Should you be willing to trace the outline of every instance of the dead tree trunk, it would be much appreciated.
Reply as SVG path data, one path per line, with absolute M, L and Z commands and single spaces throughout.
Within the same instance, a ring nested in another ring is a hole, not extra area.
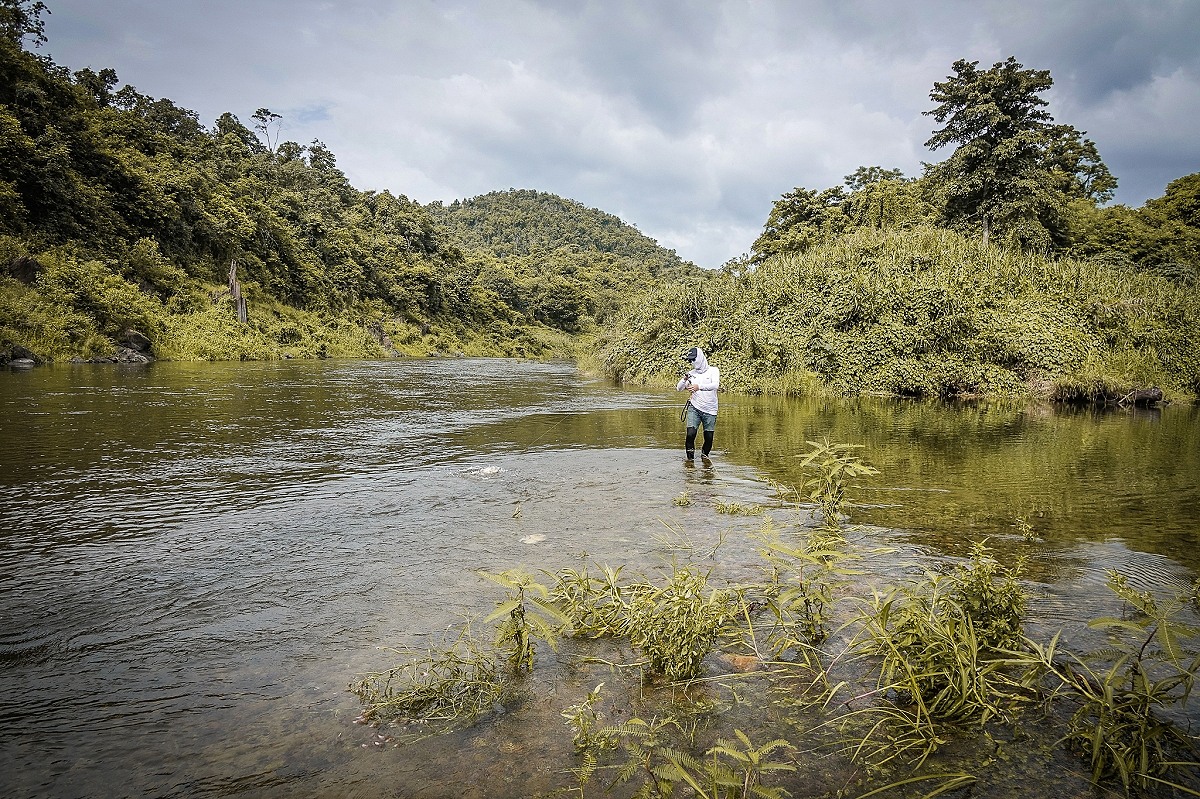
M 236 274 L 237 269 L 236 264 L 236 260 L 231 260 L 231 264 L 229 274 L 229 290 L 234 302 L 238 321 L 245 324 L 248 320 L 248 311 L 246 299 L 242 294 L 240 284 L 237 279 Z

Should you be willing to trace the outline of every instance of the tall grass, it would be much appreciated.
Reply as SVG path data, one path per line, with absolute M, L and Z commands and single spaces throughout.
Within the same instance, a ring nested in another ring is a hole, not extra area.
M 628 308 L 602 337 L 599 356 L 608 372 L 633 382 L 666 382 L 673 374 L 679 349 L 696 342 L 710 351 L 730 389 L 806 394 L 818 388 L 839 394 L 869 392 L 920 396 L 1037 395 L 1086 402 L 1111 401 L 1137 388 L 1159 385 L 1171 399 L 1194 399 L 1200 389 L 1200 292 L 1151 273 L 1109 264 L 1048 258 L 979 244 L 940 228 L 883 231 L 864 229 L 800 253 L 777 257 L 744 274 L 715 273 L 703 283 L 669 286 Z

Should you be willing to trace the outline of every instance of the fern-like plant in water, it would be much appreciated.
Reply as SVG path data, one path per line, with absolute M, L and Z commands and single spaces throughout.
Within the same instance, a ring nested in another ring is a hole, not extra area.
M 1047 648 L 1032 647 L 1043 670 L 1059 680 L 1061 688 L 1074 695 L 1081 703 L 1071 720 L 1067 740 L 1090 760 L 1094 778 L 1116 778 L 1128 794 L 1166 785 L 1196 796 L 1200 794 L 1172 782 L 1172 775 L 1190 774 L 1193 781 L 1200 770 L 1194 739 L 1160 714 L 1160 709 L 1188 703 L 1195 682 L 1200 656 L 1186 650 L 1184 643 L 1200 634 L 1200 630 L 1179 620 L 1188 598 L 1182 596 L 1163 601 L 1132 588 L 1124 576 L 1110 570 L 1107 585 L 1133 612 L 1132 618 L 1100 618 L 1090 625 L 1107 631 L 1113 636 L 1115 647 L 1083 658 L 1068 654 L 1065 658 L 1055 655 L 1056 638 Z M 1103 663 L 1094 669 L 1089 663 Z
M 559 634 L 570 621 L 549 599 L 548 587 L 534 581 L 532 576 L 520 570 L 509 570 L 496 574 L 480 571 L 479 575 L 505 588 L 507 595 L 484 621 L 490 622 L 500 620 L 496 634 L 496 647 L 507 654 L 508 665 L 515 671 L 532 670 L 535 656 L 536 642 L 540 640 L 555 650 Z
M 735 741 L 723 739 L 707 751 L 704 759 L 698 759 L 684 753 L 671 753 L 668 758 L 678 773 L 678 780 L 687 783 L 698 799 L 781 799 L 789 795 L 782 787 L 771 787 L 763 784 L 764 776 L 778 771 L 796 771 L 793 763 L 780 761 L 773 758 L 776 753 L 790 751 L 794 748 L 784 739 L 776 739 L 756 748 L 740 729 L 734 729 Z
M 674 718 L 667 717 L 662 719 L 654 718 L 648 721 L 638 718 L 604 729 L 603 735 L 615 742 L 625 757 L 625 762 L 617 768 L 617 775 L 609 786 L 610 790 L 618 784 L 624 785 L 632 783 L 640 785 L 633 794 L 634 799 L 666 799 L 673 796 L 675 786 L 681 777 L 672 764 L 671 757 L 678 753 L 672 746 L 672 733 L 679 731 L 680 725 Z

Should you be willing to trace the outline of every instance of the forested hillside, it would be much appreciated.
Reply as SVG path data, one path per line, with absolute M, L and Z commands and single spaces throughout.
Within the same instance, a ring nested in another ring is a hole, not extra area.
M 930 91 L 934 128 L 926 146 L 949 155 L 914 178 L 879 166 L 861 167 L 836 188 L 796 188 L 778 199 L 748 253 L 707 274 L 612 215 L 548 193 L 516 189 L 428 207 L 397 194 L 356 190 L 324 143 L 280 141 L 281 117 L 261 107 L 247 125 L 228 112 L 208 126 L 174 101 L 145 96 L 108 69 L 72 71 L 35 52 L 44 39 L 41 2 L 0 0 L 0 361 L 117 358 L 224 359 L 451 354 L 538 356 L 596 353 L 602 367 L 626 380 L 674 382 L 679 351 L 695 342 L 709 349 L 731 388 L 767 391 L 882 392 L 926 396 L 1031 394 L 1081 402 L 1119 402 L 1157 385 L 1172 399 L 1196 398 L 1200 385 L 1200 173 L 1181 177 L 1141 209 L 1107 205 L 1118 183 L 1085 133 L 1053 119 L 1042 95 L 1053 84 L 1049 74 L 1009 59 L 986 69 L 962 60 Z
M 956 145 L 950 156 L 915 179 L 882 167 L 860 167 L 841 186 L 817 190 L 799 187 L 777 200 L 751 253 L 724 265 L 721 278 L 700 285 L 664 287 L 643 302 L 631 304 L 605 335 L 600 358 L 604 368 L 626 380 L 674 382 L 680 350 L 696 342 L 710 350 L 728 387 L 775 392 L 875 392 L 922 396 L 1031 395 L 1088 403 L 1125 402 L 1157 386 L 1170 399 L 1196 399 L 1200 385 L 1200 173 L 1179 178 L 1141 209 L 1104 205 L 1117 185 L 1093 143 L 1073 127 L 1054 122 L 1040 94 L 1053 85 L 1048 72 L 1025 69 L 1011 58 L 984 71 L 966 60 L 953 64 L 954 74 L 933 86 L 931 116 L 941 124 L 926 144 L 932 149 Z
M 509 305 L 527 310 L 537 321 L 571 331 L 583 330 L 593 321 L 605 321 L 637 288 L 660 284 L 664 280 L 683 280 L 700 277 L 704 272 L 613 215 L 552 194 L 531 190 L 512 190 L 494 192 L 451 204 L 433 203 L 427 208 L 489 277 L 489 286 Z
M 573 353 L 576 335 L 614 305 L 613 279 L 635 292 L 680 262 L 615 219 L 557 199 L 544 201 L 548 212 L 521 224 L 554 225 L 555 235 L 572 240 L 571 249 L 513 255 L 468 251 L 423 206 L 401 195 L 357 190 L 338 168 L 335 156 L 323 143 L 280 141 L 281 118 L 264 107 L 254 114 L 249 126 L 228 112 L 206 128 L 194 113 L 172 101 L 145 96 L 108 69 L 72 72 L 34 51 L 44 41 L 40 2 L 0 0 L 0 359 L 114 358 L 123 344 L 159 358 L 219 359 L 455 353 L 532 356 Z M 581 221 L 559 218 L 566 211 Z

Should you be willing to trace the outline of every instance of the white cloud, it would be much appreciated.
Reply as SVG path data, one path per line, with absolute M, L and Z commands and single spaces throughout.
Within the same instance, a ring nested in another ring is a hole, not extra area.
M 112 66 L 141 91 L 194 108 L 205 123 L 230 110 L 245 120 L 261 105 L 284 114 L 284 138 L 325 141 L 356 187 L 389 190 L 423 201 L 459 198 L 512 187 L 550 191 L 621 216 L 685 257 L 712 267 L 749 249 L 776 197 L 798 184 L 816 189 L 839 184 L 856 166 L 876 164 L 918 174 L 921 161 L 942 160 L 922 147 L 933 129 L 928 92 L 959 57 L 989 65 L 1012 54 L 1030 68 L 1050 69 L 1056 81 L 1050 110 L 1059 120 L 1087 130 L 1121 183 L 1118 200 L 1134 204 L 1161 193 L 1166 181 L 1197 170 L 1200 153 L 1192 135 L 1200 114 L 1200 56 L 1191 40 L 1200 25 L 1200 4 L 1189 1 L 1006 0 L 893 2 L 889 0 L 578 0 L 348 0 L 210 0 L 201 4 L 140 0 L 50 0 L 47 51 L 69 68 Z

